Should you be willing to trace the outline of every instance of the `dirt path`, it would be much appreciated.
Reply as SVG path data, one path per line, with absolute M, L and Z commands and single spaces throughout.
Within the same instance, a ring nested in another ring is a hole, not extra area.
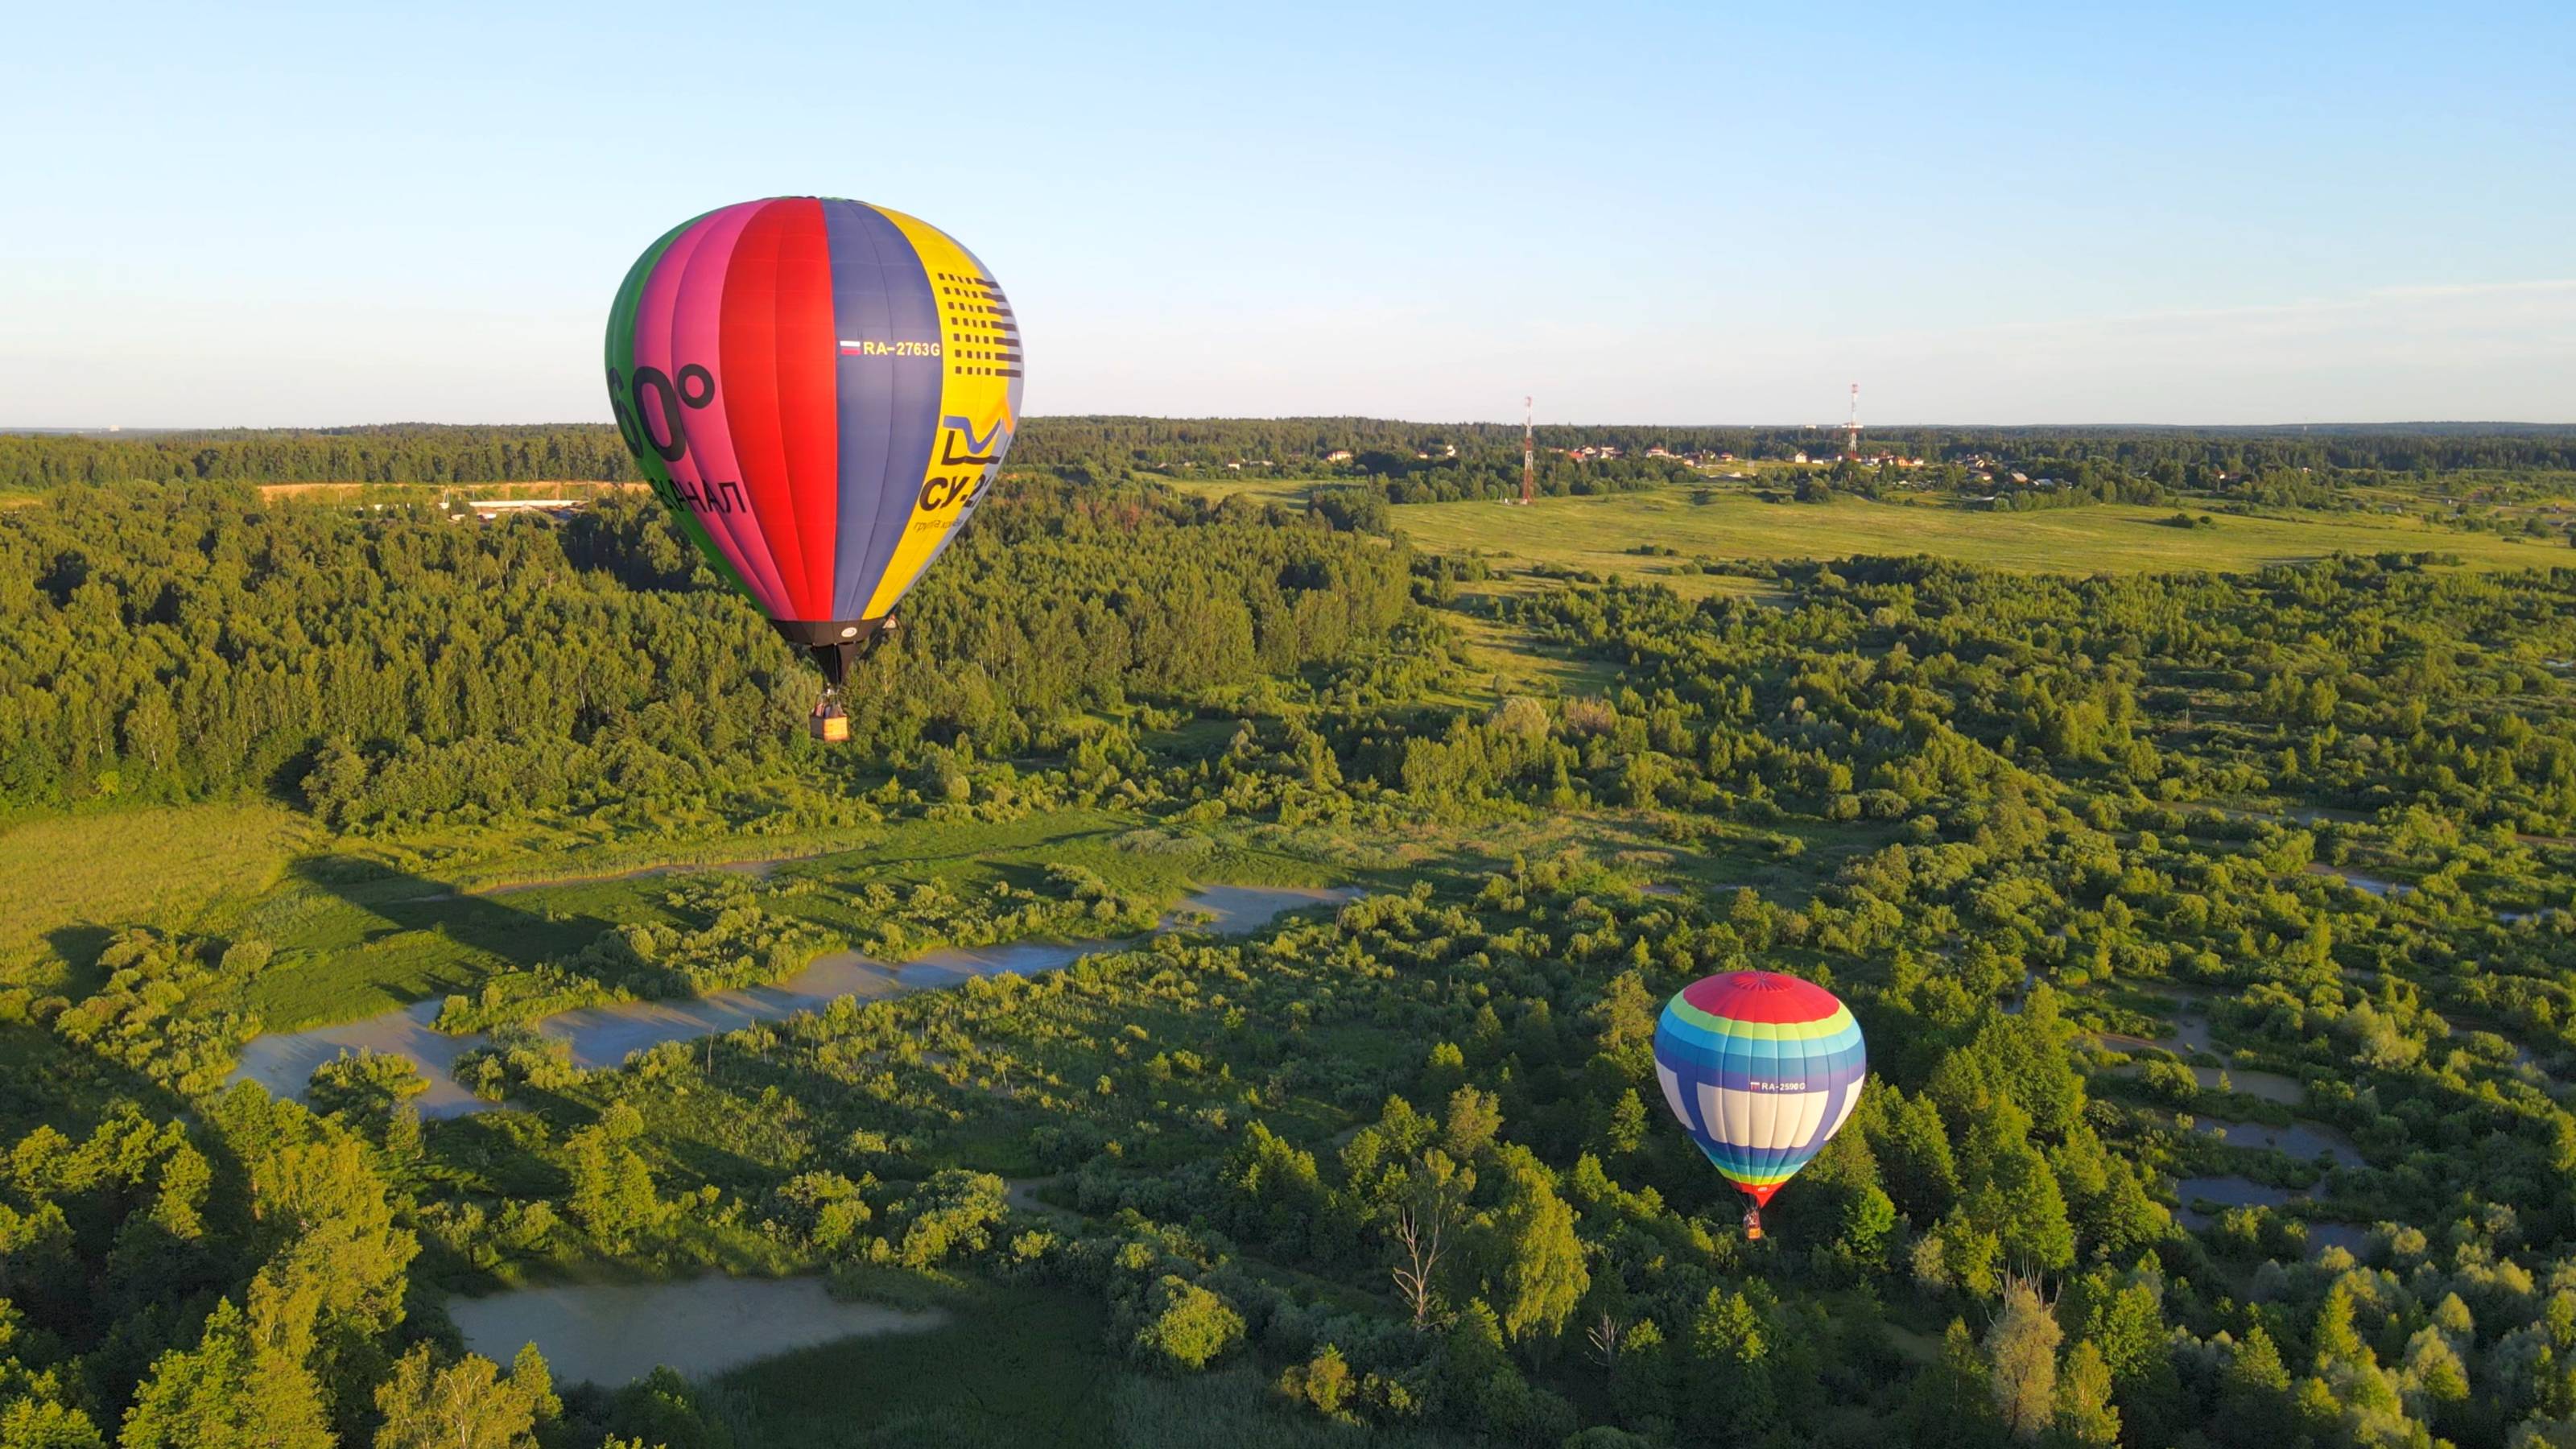
M 1015 1211 L 1033 1216 L 1066 1220 L 1079 1220 L 1080 1214 L 1039 1199 L 1039 1192 L 1060 1182 L 1063 1174 L 1033 1178 L 1006 1179 L 1006 1202 Z

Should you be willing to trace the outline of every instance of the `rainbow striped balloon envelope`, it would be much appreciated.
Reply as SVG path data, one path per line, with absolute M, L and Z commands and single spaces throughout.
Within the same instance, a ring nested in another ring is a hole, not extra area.
M 993 274 L 961 244 L 929 223 L 859 201 L 793 196 L 728 205 L 675 227 L 643 252 L 619 287 L 606 330 L 606 379 L 620 431 L 647 480 L 712 566 L 760 607 L 789 639 L 813 648 L 832 682 L 974 512 L 1016 432 L 1023 369 L 1019 333 L 1011 308 Z
M 1717 1169 L 1760 1205 L 1814 1157 L 1847 1120 L 1861 1092 L 1867 1069 L 1862 1033 L 1848 1008 L 1829 991 L 1791 976 L 1748 969 L 1698 980 L 1671 999 L 1658 1022 L 1653 1049 L 1658 1076 L 1669 1107 Z

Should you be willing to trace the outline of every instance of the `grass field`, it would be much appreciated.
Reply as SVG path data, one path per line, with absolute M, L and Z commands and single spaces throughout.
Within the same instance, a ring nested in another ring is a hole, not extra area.
M 1493 696 L 1521 693 L 1571 695 L 1601 694 L 1616 684 L 1617 671 L 1605 661 L 1577 657 L 1569 653 L 1545 649 L 1504 624 L 1478 614 L 1458 612 L 1448 618 L 1466 647 L 1468 664 L 1481 675 L 1489 675 L 1494 682 Z
M 31 821 L 0 832 L 0 957 L 23 956 L 58 935 L 103 935 L 113 928 L 141 923 L 170 929 L 200 929 L 264 894 L 280 881 L 307 831 L 304 817 L 277 805 L 263 802 L 138 809 Z M 94 952 L 96 943 L 56 942 L 70 958 Z
M 1331 479 L 1278 478 L 1256 475 L 1214 479 L 1165 478 L 1161 481 L 1177 491 L 1194 496 L 1218 500 L 1242 494 L 1260 502 L 1277 502 L 1303 508 L 1310 490 L 1357 486 L 1359 480 L 1345 478 Z
M 1418 545 L 1437 551 L 1507 555 L 1497 562 L 1547 562 L 1596 572 L 1655 578 L 1692 597 L 1745 587 L 1744 580 L 1677 572 L 1678 560 L 1634 555 L 1625 550 L 1649 542 L 1712 558 L 1792 559 L 1923 553 L 2012 571 L 2076 573 L 2190 570 L 2242 571 L 2347 552 L 2436 550 L 2456 554 L 2471 567 L 2501 569 L 2576 565 L 2576 549 L 2520 542 L 2488 534 L 2449 531 L 2389 515 L 2317 514 L 2275 518 L 2217 515 L 2215 528 L 2180 529 L 2166 523 L 2176 509 L 2112 505 L 1998 514 L 1938 503 L 1877 503 L 1846 497 L 1827 504 L 1767 503 L 1742 490 L 1712 489 L 1701 504 L 1687 487 L 1645 493 L 1541 500 L 1527 510 L 1479 501 L 1398 506 L 1393 519 Z

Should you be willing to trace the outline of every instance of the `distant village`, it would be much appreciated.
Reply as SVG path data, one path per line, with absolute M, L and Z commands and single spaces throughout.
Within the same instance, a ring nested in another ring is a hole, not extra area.
M 1635 456 L 1677 463 L 1727 481 L 1749 481 L 1756 475 L 1746 470 L 1759 465 L 1829 467 L 1844 463 L 1885 470 L 1916 471 L 1933 465 L 1930 459 L 1894 450 L 1861 447 L 1855 430 L 1844 448 L 1794 449 L 1784 456 L 1745 458 L 1726 450 L 1676 449 L 1652 444 Z M 1963 495 L 1960 501 L 1968 507 L 1995 507 L 2006 503 L 2006 489 L 2050 492 L 2072 485 L 2051 476 L 2032 477 L 1987 454 L 1972 454 L 1952 461 L 1962 471 L 1955 481 Z M 1616 462 L 1631 453 L 1617 444 L 1541 448 L 1537 451 L 1578 464 Z M 1332 448 L 1319 456 L 1325 466 L 1351 465 L 1359 461 L 1359 453 L 1349 448 Z M 1459 455 L 1455 444 L 1440 444 L 1437 451 L 1414 450 L 1416 460 L 1453 459 Z M 1267 459 L 1240 459 L 1222 466 L 1231 471 L 1281 466 Z M 1912 480 L 1899 480 L 1897 487 L 1913 489 L 1932 485 Z M 1966 491 L 1979 486 L 1996 491 L 1979 494 Z
M 1926 459 L 1890 451 L 1833 453 L 1799 450 L 1786 457 L 1768 460 L 1800 465 L 1827 465 L 1847 461 L 1869 466 L 1915 469 L 1926 466 Z M 1645 448 L 1637 456 L 1681 463 L 1694 468 L 1707 469 L 1757 460 L 1741 459 L 1731 451 L 1676 450 L 1657 445 Z M 1579 463 L 1619 460 L 1629 452 L 1615 444 L 1544 448 L 1537 451 Z M 1320 461 L 1328 465 L 1350 464 L 1358 458 L 1353 449 L 1337 448 L 1322 453 Z M 1437 452 L 1416 449 L 1413 456 L 1418 460 L 1453 459 L 1459 455 L 1455 444 L 1442 444 Z M 1223 465 L 1230 470 L 1279 466 L 1272 459 L 1240 459 Z
M 1870 466 L 1913 468 L 1926 467 L 1926 459 L 1885 451 L 1870 453 L 1810 453 L 1801 449 L 1784 459 L 1770 460 L 1805 465 L 1827 465 L 1844 460 Z M 1646 447 L 1638 456 L 1682 463 L 1699 469 L 1746 462 L 1730 451 L 1676 450 L 1659 445 Z M 1578 463 L 1618 460 L 1629 453 L 1615 444 L 1544 448 L 1539 451 Z M 1330 466 L 1356 462 L 1357 454 L 1352 449 L 1338 448 L 1324 452 L 1319 460 Z M 1416 450 L 1413 455 L 1417 460 L 1454 459 L 1459 455 L 1455 444 L 1442 444 L 1439 451 Z M 1279 466 L 1273 459 L 1238 459 L 1223 465 L 1229 469 Z

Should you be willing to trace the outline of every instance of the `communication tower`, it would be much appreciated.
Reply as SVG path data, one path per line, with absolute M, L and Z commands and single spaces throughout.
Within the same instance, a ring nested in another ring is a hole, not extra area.
M 1532 398 L 1525 395 L 1524 470 L 1520 502 L 1522 506 L 1530 506 L 1534 497 L 1534 411 Z
M 1858 404 L 1859 386 L 1855 381 L 1850 388 L 1850 408 L 1847 423 L 1841 428 L 1847 438 L 1843 457 L 1857 461 L 1862 457 L 1860 445 L 1862 425 L 1858 417 Z

